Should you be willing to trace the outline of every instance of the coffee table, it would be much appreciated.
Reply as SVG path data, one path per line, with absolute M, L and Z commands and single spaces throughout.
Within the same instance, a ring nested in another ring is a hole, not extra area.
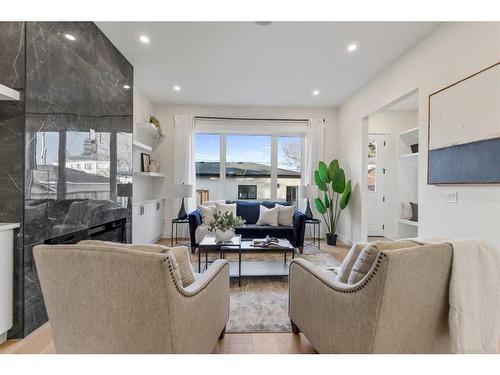
M 237 262 L 229 262 L 230 268 L 230 277 L 238 277 L 238 281 L 241 286 L 241 277 L 265 277 L 288 276 L 289 272 L 289 268 L 287 262 L 287 253 L 290 251 L 294 259 L 294 248 L 287 239 L 279 239 L 279 244 L 272 247 L 258 247 L 252 246 L 252 240 L 242 240 L 241 235 L 237 235 L 227 242 L 217 242 L 212 235 L 208 235 L 199 243 L 199 255 L 198 260 L 199 272 L 201 272 L 201 254 L 205 251 L 206 268 L 208 265 L 208 252 L 213 250 L 220 252 L 220 258 L 225 259 L 226 252 L 238 252 L 239 256 Z M 242 255 L 246 252 L 274 252 L 276 251 L 283 252 L 283 261 L 242 261 Z

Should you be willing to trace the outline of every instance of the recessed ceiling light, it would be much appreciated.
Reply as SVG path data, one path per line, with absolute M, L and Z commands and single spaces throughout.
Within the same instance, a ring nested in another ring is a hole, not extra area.
M 267 26 L 271 24 L 273 22 L 271 21 L 255 21 L 256 24 L 260 26 Z
M 356 50 L 357 48 L 357 44 L 353 43 L 351 45 L 350 43 L 347 47 L 347 51 L 352 52 Z
M 123 88 L 126 89 L 130 89 L 130 86 L 128 85 L 123 85 Z
M 140 41 L 146 44 L 150 42 L 150 40 L 147 36 L 143 35 L 139 37 Z
M 317 96 L 321 93 L 320 92 L 319 90 L 315 90 L 311 93 L 315 96 Z
M 70 34 L 65 34 L 64 37 L 69 40 L 74 41 L 77 39 L 72 35 Z
M 174 88 L 173 89 L 176 91 L 181 91 L 181 87 L 177 85 L 176 85 L 172 87 Z

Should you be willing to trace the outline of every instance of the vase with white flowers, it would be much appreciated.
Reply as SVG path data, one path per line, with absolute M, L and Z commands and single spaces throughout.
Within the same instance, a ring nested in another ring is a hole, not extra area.
M 227 241 L 231 240 L 235 233 L 235 228 L 244 224 L 245 222 L 241 217 L 237 216 L 235 217 L 232 212 L 228 211 L 218 211 L 213 214 L 213 218 L 208 222 L 207 226 L 209 231 L 215 234 L 216 239 L 221 242 Z

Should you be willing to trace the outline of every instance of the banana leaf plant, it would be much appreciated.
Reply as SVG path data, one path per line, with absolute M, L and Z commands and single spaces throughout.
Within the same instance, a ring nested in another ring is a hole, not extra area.
M 320 197 L 315 199 L 315 205 L 319 213 L 322 215 L 328 230 L 327 237 L 327 242 L 332 245 L 336 244 L 336 233 L 341 211 L 347 207 L 351 193 L 351 180 L 346 182 L 344 170 L 340 168 L 337 158 L 327 166 L 325 162 L 320 161 L 318 168 L 314 173 L 314 180 L 320 191 Z

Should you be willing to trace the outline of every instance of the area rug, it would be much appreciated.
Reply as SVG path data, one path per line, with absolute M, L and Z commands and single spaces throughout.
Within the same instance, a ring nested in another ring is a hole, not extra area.
M 275 278 L 243 278 L 239 288 L 237 280 L 232 280 L 230 291 L 230 314 L 227 328 L 227 332 L 292 332 L 288 315 L 288 277 Z M 306 248 L 303 254 L 297 254 L 296 256 L 304 258 L 316 265 L 323 267 L 339 266 L 340 260 L 345 254 L 347 249 L 341 248 L 336 248 L 327 252 L 318 249 L 311 246 Z M 264 256 L 266 261 L 272 258 L 282 259 L 282 254 L 268 254 L 257 253 L 253 254 L 245 254 L 245 260 L 257 261 Z

